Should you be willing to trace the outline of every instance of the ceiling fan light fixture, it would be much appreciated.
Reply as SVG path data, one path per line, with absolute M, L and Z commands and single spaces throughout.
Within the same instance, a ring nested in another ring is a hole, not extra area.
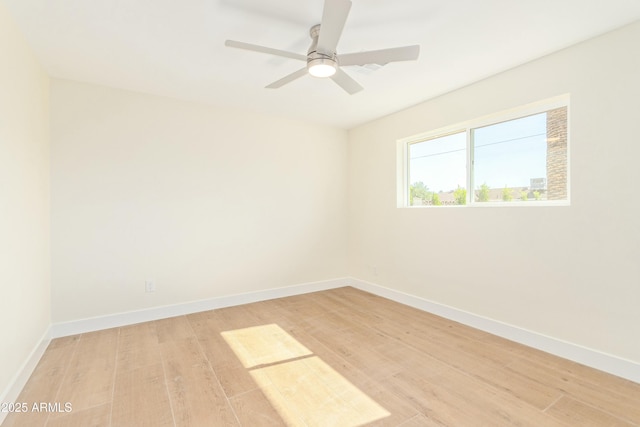
M 320 78 L 324 78 L 333 76 L 337 70 L 337 63 L 334 59 L 323 57 L 318 58 L 310 59 L 307 64 L 307 68 L 310 75 Z

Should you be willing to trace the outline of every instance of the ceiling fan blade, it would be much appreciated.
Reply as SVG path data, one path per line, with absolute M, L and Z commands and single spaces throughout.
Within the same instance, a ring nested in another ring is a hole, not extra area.
M 272 89 L 279 88 L 286 84 L 291 82 L 307 74 L 307 68 L 305 67 L 278 80 L 265 87 Z
M 339 55 L 339 64 L 342 66 L 375 64 L 380 65 L 384 65 L 390 62 L 414 60 L 418 58 L 420 50 L 420 45 L 415 45 L 411 46 L 361 52 Z
M 364 89 L 363 87 L 346 73 L 339 68 L 336 72 L 331 78 L 332 80 L 348 93 L 352 95 Z
M 317 51 L 324 54 L 330 55 L 334 54 L 348 16 L 352 3 L 350 0 L 325 0 L 323 15 L 321 23 L 317 46 Z
M 242 49 L 284 57 L 299 60 L 306 61 L 307 59 L 306 55 L 303 55 L 294 53 L 271 48 L 247 43 L 231 40 L 225 40 L 225 46 Z

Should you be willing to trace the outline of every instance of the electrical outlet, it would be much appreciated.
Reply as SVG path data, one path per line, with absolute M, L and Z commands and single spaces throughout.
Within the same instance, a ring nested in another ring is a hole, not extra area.
M 156 284 L 154 280 L 152 279 L 148 279 L 146 280 L 145 281 L 145 292 L 148 293 L 152 293 L 156 291 Z

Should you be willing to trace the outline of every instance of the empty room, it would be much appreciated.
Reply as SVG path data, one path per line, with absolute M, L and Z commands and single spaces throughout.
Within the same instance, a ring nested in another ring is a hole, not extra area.
M 640 203 L 635 193 L 640 177 L 640 5 L 637 0 L 556 1 L 330 0 L 259 0 L 142 1 L 0 0 L 0 325 L 0 426 L 48 426 L 640 426 Z

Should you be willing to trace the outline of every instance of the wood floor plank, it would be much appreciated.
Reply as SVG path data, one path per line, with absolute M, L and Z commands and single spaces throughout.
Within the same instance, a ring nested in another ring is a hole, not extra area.
M 378 367 L 372 364 L 356 366 L 337 354 L 314 338 L 310 333 L 294 329 L 289 332 L 298 340 L 311 350 L 317 356 L 338 372 L 344 379 L 350 382 L 373 400 L 380 403 L 391 415 L 367 424 L 373 426 L 395 426 L 415 416 L 417 412 L 412 406 L 391 392 L 383 385 L 372 379 Z M 402 355 L 398 360 L 397 370 L 401 368 L 400 359 L 406 363 L 414 355 L 416 366 L 425 365 L 425 356 L 416 352 L 409 354 L 405 352 L 397 352 Z M 411 353 L 411 349 L 406 349 Z M 397 350 L 398 346 L 393 348 Z
M 180 360 L 191 365 L 200 364 L 207 364 L 208 361 L 196 336 L 190 336 L 192 337 L 167 341 L 159 345 L 160 353 L 163 361 L 176 360 Z
M 235 426 L 239 424 L 227 398 L 214 373 L 208 364 L 193 364 L 183 359 L 172 359 L 165 362 L 165 368 L 167 377 L 169 394 L 176 427 L 194 427 L 214 425 L 229 426 Z
M 510 394 L 542 411 L 562 396 L 562 392 L 556 388 L 542 383 L 534 378 L 506 368 L 497 368 L 483 374 L 474 374 L 483 381 Z
M 230 400 L 233 409 L 241 425 L 246 426 L 277 427 L 282 427 L 287 426 L 273 406 L 265 396 L 262 390 L 256 388 L 251 391 L 233 396 Z
M 229 345 L 222 336 L 222 332 L 235 329 L 228 323 L 238 324 L 234 318 L 231 322 L 225 314 L 217 310 L 207 313 L 188 317 L 198 340 L 199 345 L 218 379 L 226 394 L 230 397 L 256 389 L 257 385 Z M 241 325 L 247 325 L 246 321 L 242 321 Z
M 304 319 L 299 317 L 293 316 L 285 310 L 281 310 L 281 303 L 277 300 L 268 300 L 244 305 L 243 309 L 246 314 L 251 320 L 254 325 L 259 325 L 275 323 L 284 328 L 294 326 Z
M 258 318 L 252 315 L 251 311 L 247 309 L 245 305 L 234 307 L 230 307 L 214 310 L 211 315 L 209 322 L 217 325 L 219 332 L 240 329 L 260 325 L 265 323 L 264 319 Z
M 313 333 L 318 330 L 326 329 L 330 329 L 337 333 L 337 332 L 351 328 L 355 326 L 355 323 L 346 316 L 342 315 L 337 311 L 333 311 L 324 313 L 311 317 L 300 318 L 295 322 L 295 326 L 303 329 L 311 333 Z
M 216 328 L 212 328 L 204 332 L 199 332 L 197 336 L 198 341 L 204 353 L 213 367 L 222 366 L 231 367 L 242 366 L 240 361 L 220 333 Z
M 109 403 L 112 399 L 114 375 L 116 364 L 116 357 L 119 329 L 109 329 L 90 333 L 82 334 L 79 340 L 75 351 L 56 398 L 59 402 L 70 402 L 76 412 L 77 411 Z
M 347 330 L 343 330 L 341 333 L 337 334 L 330 330 L 324 330 L 315 332 L 314 337 L 324 345 L 330 348 L 337 354 L 344 358 L 351 363 L 360 366 L 374 366 L 377 368 L 371 371 L 371 375 L 375 378 L 380 380 L 389 376 L 399 371 L 402 367 L 392 359 L 387 357 L 377 350 L 368 345 L 365 339 L 361 338 Z
M 281 363 L 251 371 L 270 401 L 278 410 L 288 424 L 304 426 L 309 425 L 325 425 L 356 426 L 375 421 L 388 416 L 389 412 L 343 377 L 318 357 L 312 357 Z M 286 411 L 280 410 L 286 407 Z
M 465 421 L 474 419 L 474 414 L 469 407 L 454 396 L 450 396 L 446 389 L 441 389 L 434 379 L 421 376 L 415 376 L 404 372 L 400 372 L 385 380 L 386 386 L 389 390 L 410 404 L 418 411 L 423 414 L 429 419 L 436 423 L 449 426 L 463 425 Z M 481 422 L 485 420 L 478 420 Z
M 74 411 L 70 413 L 51 420 L 47 423 L 47 427 L 109 427 L 110 425 L 111 404 L 106 404 L 78 411 Z
M 408 420 L 397 426 L 400 427 L 445 427 L 444 425 L 430 419 L 423 414 L 420 413 Z
M 40 427 L 45 426 L 48 417 L 48 413 L 34 412 L 30 410 L 24 413 L 13 412 L 9 413 L 2 424 L 2 427 Z
M 292 337 L 276 324 L 268 324 L 246 328 L 222 332 L 223 337 L 245 368 L 253 368 L 262 365 L 276 363 L 312 354 L 309 350 Z
M 308 294 L 299 295 L 283 299 L 276 300 L 277 303 L 288 318 L 292 320 L 308 318 L 318 316 L 333 310 L 319 302 L 318 294 L 312 293 Z
M 401 343 L 395 346 L 377 350 L 381 353 L 395 364 L 394 372 L 412 372 L 415 376 L 429 378 L 439 375 L 451 367 L 450 365 L 438 359 L 433 357 L 428 354 L 413 347 L 406 346 Z M 376 370 L 375 365 L 367 369 Z
M 618 427 L 630 427 L 635 425 L 624 421 L 610 414 L 566 396 L 564 396 L 549 408 L 546 412 L 552 416 L 567 423 L 584 427 L 597 427 L 601 426 Z
M 160 356 L 160 349 L 155 322 L 147 322 L 120 328 L 118 344 L 117 363 L 117 369 L 120 371 L 127 371 L 137 369 L 141 367 L 157 364 Z
M 254 390 L 258 388 L 258 386 L 255 381 L 250 375 L 249 371 L 241 365 L 235 365 L 232 367 L 228 367 L 224 365 L 218 365 L 213 367 L 213 370 L 227 396 L 231 398 Z
M 341 369 L 342 365 L 327 357 L 321 358 L 335 369 L 363 393 L 374 401 L 379 403 L 389 414 L 368 424 L 370 426 L 397 426 L 404 423 L 417 415 L 418 411 L 403 399 L 399 397 L 377 381 L 370 379 L 368 375 L 355 375 L 351 372 L 345 372 Z
M 163 343 L 167 341 L 188 338 L 194 335 L 194 332 L 186 316 L 177 316 L 175 317 L 158 320 L 154 322 L 157 333 L 159 343 Z
M 556 389 L 567 395 L 572 396 L 577 400 L 591 405 L 608 413 L 617 414 L 621 418 L 629 422 L 640 425 L 640 392 L 620 393 L 616 390 L 617 379 L 611 375 L 613 383 L 603 387 L 608 381 L 602 381 L 598 383 L 594 383 L 585 376 L 568 375 L 564 372 L 556 369 L 553 365 L 526 358 L 522 358 L 508 365 L 509 370 L 519 373 Z M 549 362 L 555 357 L 550 355 Z
M 80 339 L 81 335 L 73 335 L 71 336 L 63 337 L 52 339 L 47 348 L 47 350 L 56 350 L 60 349 L 73 347 L 77 344 Z
M 617 377 L 608 373 L 591 368 L 573 361 L 549 354 L 543 351 L 520 345 L 525 350 L 521 352 L 521 358 L 542 364 L 564 375 L 575 377 L 581 377 L 585 380 L 596 384 L 600 384 L 604 383 L 621 394 L 636 394 L 640 392 L 640 384 L 623 378 Z M 501 346 L 504 347 L 510 345 L 519 345 L 508 341 Z
M 55 339 L 50 343 L 27 383 L 15 402 L 26 404 L 28 409 L 27 413 L 21 412 L 13 412 L 8 415 L 3 423 L 3 427 L 24 426 L 40 426 L 47 422 L 49 414 L 45 412 L 32 411 L 33 405 L 42 402 L 56 402 L 58 391 L 66 373 L 79 341 L 80 335 Z
M 403 372 L 388 380 L 392 385 L 394 392 L 412 402 L 420 412 L 424 413 L 428 418 L 445 425 L 466 425 L 472 420 L 477 425 L 497 425 L 540 426 L 560 426 L 565 424 L 538 410 L 516 398 L 493 388 L 472 377 L 453 369 L 431 378 L 413 376 L 411 372 Z
M 116 376 L 111 419 L 113 427 L 126 426 L 150 426 L 165 427 L 174 426 L 174 424 L 162 363 L 158 363 L 125 372 L 118 372 Z

